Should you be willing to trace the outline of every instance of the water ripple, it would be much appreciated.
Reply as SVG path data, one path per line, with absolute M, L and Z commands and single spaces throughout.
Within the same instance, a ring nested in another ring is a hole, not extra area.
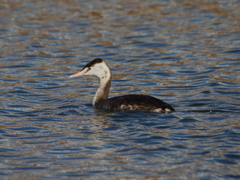
M 239 1 L 191 2 L 169 1 L 146 1 L 138 0 L 133 2 L 117 1 L 60 1 L 55 2 L 29 1 L 2 1 L 0 22 L 1 65 L 0 114 L 1 118 L 0 131 L 0 145 L 1 169 L 0 176 L 4 179 L 64 179 L 68 178 L 85 179 L 239 179 L 240 153 L 239 95 L 240 91 L 239 72 Z M 93 109 L 92 100 L 98 85 L 97 78 L 87 77 L 69 79 L 68 76 L 81 69 L 87 62 L 96 57 L 104 58 L 112 70 L 113 76 L 110 97 L 129 93 L 148 94 L 164 100 L 175 107 L 177 111 L 171 114 L 135 112 L 115 112 Z

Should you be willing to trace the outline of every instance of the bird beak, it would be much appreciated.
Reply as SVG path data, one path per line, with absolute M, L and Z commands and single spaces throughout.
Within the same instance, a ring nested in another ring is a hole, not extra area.
M 76 73 L 68 77 L 71 78 L 82 76 L 86 73 L 83 69 L 82 71 Z

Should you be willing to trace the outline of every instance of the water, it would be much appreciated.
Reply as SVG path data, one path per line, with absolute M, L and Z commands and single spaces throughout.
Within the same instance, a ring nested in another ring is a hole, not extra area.
M 140 0 L 132 1 L 29 1 L 2 1 L 0 8 L 0 71 L 1 75 L 0 106 L 0 139 L 0 173 L 1 179 L 203 179 L 240 179 L 240 109 L 240 41 L 239 0 L 225 1 L 144 1 Z M 173 105 L 177 111 L 171 114 L 132 112 L 109 112 L 93 109 L 91 103 L 98 85 L 97 79 L 92 77 L 69 79 L 68 76 L 81 69 L 84 65 L 95 57 L 100 57 L 107 61 L 113 72 L 113 78 L 110 96 L 133 93 L 153 95 Z

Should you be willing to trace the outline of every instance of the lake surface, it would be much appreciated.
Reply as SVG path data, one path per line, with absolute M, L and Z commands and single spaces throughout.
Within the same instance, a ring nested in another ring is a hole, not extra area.
M 240 0 L 183 1 L 165 0 L 159 1 L 155 0 L 149 1 L 138 0 L 128 1 L 112 0 L 92 1 L 56 0 L 46 1 L 24 0 L 1 1 L 0 10 L 0 85 L 0 179 L 7 179 L 170 179 L 240 179 L 240 10 Z M 92 107 L 92 101 L 98 86 L 98 80 L 94 77 L 84 77 L 69 79 L 68 76 L 80 70 L 95 57 L 103 58 L 111 68 L 113 75 L 110 97 L 125 94 L 147 94 L 161 99 L 175 107 L 176 111 L 172 114 L 133 112 L 107 112 L 103 110 L 97 110 Z

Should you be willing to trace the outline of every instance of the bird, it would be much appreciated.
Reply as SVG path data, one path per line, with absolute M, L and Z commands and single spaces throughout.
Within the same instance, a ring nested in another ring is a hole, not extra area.
M 74 74 L 69 76 L 69 78 L 73 78 L 85 75 L 90 75 L 98 77 L 98 78 L 100 82 L 99 88 L 97 90 L 93 100 L 93 107 L 97 109 L 104 109 L 114 111 L 133 111 L 154 112 L 169 113 L 175 111 L 175 110 L 172 106 L 161 100 L 157 98 L 148 95 L 130 94 L 108 98 L 110 87 L 111 86 L 112 74 L 110 69 L 103 59 L 99 58 L 96 58 L 91 61 L 85 65 L 85 66 L 81 71 L 77 72 Z

